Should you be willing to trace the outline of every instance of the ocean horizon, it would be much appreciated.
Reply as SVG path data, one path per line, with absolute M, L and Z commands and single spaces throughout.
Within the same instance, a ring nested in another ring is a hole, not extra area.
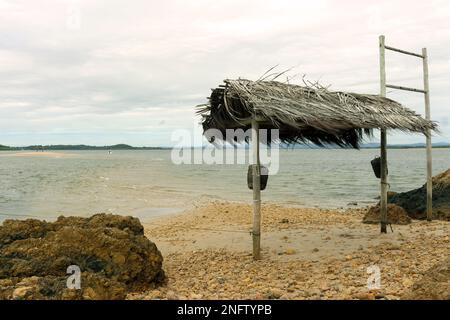
M 74 215 L 87 216 L 101 212 L 135 216 L 145 221 L 157 216 L 181 212 L 195 204 L 216 200 L 226 201 L 251 202 L 252 194 L 246 183 L 247 164 L 229 165 L 185 164 L 177 165 L 171 162 L 171 150 L 116 150 L 111 153 L 104 151 L 58 151 L 56 156 L 17 156 L 21 153 L 6 151 L 0 154 L 0 219 L 34 217 L 51 220 L 60 215 Z M 379 192 L 379 180 L 374 176 L 370 162 L 380 151 L 376 149 L 349 150 L 345 149 L 280 149 L 279 173 L 269 176 L 267 189 L 262 192 L 262 202 L 304 207 L 343 208 L 350 206 L 366 206 L 376 203 Z M 402 192 L 421 187 L 426 181 L 426 157 L 424 149 L 393 149 L 388 152 L 389 182 L 391 191 Z M 433 175 L 449 168 L 450 149 L 435 149 L 433 153 Z

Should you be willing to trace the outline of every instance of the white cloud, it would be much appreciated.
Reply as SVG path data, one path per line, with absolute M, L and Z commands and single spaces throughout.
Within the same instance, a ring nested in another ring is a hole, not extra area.
M 189 128 L 195 123 L 194 106 L 204 102 L 209 90 L 228 77 L 256 78 L 273 65 L 280 64 L 281 68 L 296 67 L 293 73 L 305 73 L 311 79 L 319 79 L 333 89 L 378 93 L 378 34 L 385 34 L 388 44 L 417 52 L 426 45 L 429 52 L 432 113 L 434 119 L 440 121 L 443 135 L 436 140 L 450 140 L 448 88 L 450 84 L 450 3 L 446 1 L 431 1 L 413 4 L 407 1 L 192 1 L 58 0 L 12 1 L 0 0 L 0 144 L 26 144 L 32 133 L 33 141 L 77 143 L 91 135 L 91 143 L 105 143 L 123 135 L 132 144 L 161 145 L 170 142 L 170 129 Z M 420 60 L 392 53 L 388 55 L 388 78 L 391 83 L 422 87 Z M 419 112 L 423 112 L 423 96 L 396 92 L 389 95 Z M 392 134 L 390 142 L 422 141 L 421 137 Z M 70 28 L 71 15 L 80 13 L 79 28 Z

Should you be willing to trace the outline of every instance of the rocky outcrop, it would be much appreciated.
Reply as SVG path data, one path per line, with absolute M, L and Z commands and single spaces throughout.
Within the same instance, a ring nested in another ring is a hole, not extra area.
M 433 206 L 433 218 L 435 219 L 450 220 L 450 169 L 432 178 L 433 184 L 432 192 Z M 420 188 L 405 192 L 396 194 L 388 198 L 388 202 L 398 205 L 405 209 L 410 217 L 414 219 L 426 219 L 426 183 Z
M 14 220 L 6 220 L 0 228 L 0 299 L 124 299 L 128 290 L 141 290 L 155 285 L 163 280 L 162 257 L 155 244 L 144 236 L 143 228 L 138 219 L 114 215 L 98 214 L 89 218 L 73 217 L 61 217 L 54 223 L 30 219 L 22 221 Z M 81 271 L 81 289 L 68 289 L 66 283 L 68 277 L 67 268 L 71 265 L 77 265 Z
M 403 208 L 398 206 L 394 204 L 388 204 L 387 211 L 387 217 L 388 223 L 392 224 L 396 224 L 403 225 L 411 223 L 411 219 Z M 363 219 L 363 223 L 376 224 L 380 223 L 380 206 L 378 205 L 373 207 L 369 208 Z

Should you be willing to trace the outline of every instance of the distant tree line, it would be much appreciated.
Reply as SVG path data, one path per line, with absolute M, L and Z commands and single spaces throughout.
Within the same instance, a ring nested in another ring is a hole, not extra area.
M 168 147 L 135 147 L 125 144 L 119 144 L 107 146 L 93 146 L 81 144 L 79 145 L 34 145 L 23 147 L 11 147 L 0 144 L 0 151 L 29 150 L 37 151 L 50 150 L 120 150 L 164 150 L 171 149 Z M 410 144 L 388 145 L 388 148 L 393 149 L 423 148 L 424 148 L 426 144 Z M 297 144 L 298 145 L 290 146 L 282 145 L 281 148 L 294 149 L 320 149 L 320 147 L 308 145 L 308 146 Z M 361 149 L 372 149 L 379 148 L 379 145 L 375 143 L 370 143 L 361 145 Z M 450 143 L 443 143 L 439 143 L 433 144 L 433 148 L 450 148 Z M 328 146 L 328 148 L 332 148 L 332 146 Z

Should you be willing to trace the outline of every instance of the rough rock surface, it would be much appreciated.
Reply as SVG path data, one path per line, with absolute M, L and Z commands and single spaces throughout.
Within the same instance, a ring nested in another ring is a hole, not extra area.
M 433 183 L 432 195 L 433 203 L 433 213 L 434 219 L 450 220 L 450 167 L 448 170 L 437 175 L 432 179 Z M 405 192 L 396 194 L 389 198 L 387 202 L 399 205 L 405 209 L 410 217 L 414 219 L 426 219 L 426 183 L 420 188 Z
M 60 217 L 54 223 L 31 219 L 22 221 L 16 220 L 6 220 L 0 228 L 0 299 L 125 299 L 128 290 L 141 290 L 156 285 L 164 279 L 162 268 L 162 256 L 155 244 L 144 236 L 143 228 L 138 219 L 114 215 L 98 214 L 89 218 L 73 217 Z M 81 271 L 81 290 L 67 289 L 66 282 L 68 277 L 67 268 L 71 265 L 77 265 Z
M 388 208 L 387 213 L 388 223 L 394 224 L 398 224 L 402 225 L 411 223 L 411 219 L 403 208 L 398 206 L 394 204 L 388 204 Z M 363 223 L 367 223 L 371 224 L 380 223 L 380 206 L 379 205 L 369 208 L 363 219 Z
M 413 285 L 410 292 L 406 293 L 403 299 L 438 300 L 450 300 L 450 256 L 447 260 L 442 262 L 435 265 L 424 273 L 424 277 Z

